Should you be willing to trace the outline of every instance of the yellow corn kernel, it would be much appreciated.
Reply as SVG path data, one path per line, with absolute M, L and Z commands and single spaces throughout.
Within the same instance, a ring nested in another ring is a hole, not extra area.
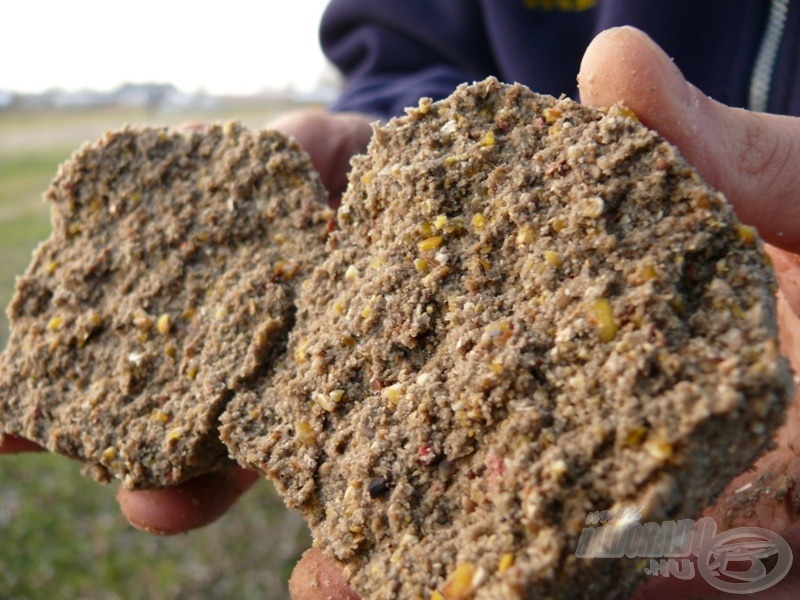
M 47 325 L 47 329 L 51 331 L 57 331 L 62 327 L 64 320 L 61 316 L 56 316 L 51 318 Z
M 498 374 L 502 374 L 504 369 L 503 365 L 497 362 L 494 362 L 490 363 L 489 368 L 493 373 Z
M 423 273 L 427 271 L 429 267 L 428 261 L 423 258 L 418 258 L 414 260 L 414 265 L 417 270 L 421 273 Z
M 351 282 L 358 278 L 359 274 L 358 268 L 351 264 L 346 270 L 344 275 L 344 279 Z
M 489 129 L 483 137 L 480 142 L 480 146 L 486 147 L 490 147 L 494 145 L 495 141 L 495 137 L 493 131 Z
M 58 267 L 59 266 L 57 262 L 53 261 L 52 261 L 47 264 L 45 268 L 48 274 L 53 275 L 56 271 Z
M 536 231 L 534 227 L 530 225 L 523 225 L 518 231 L 516 239 L 518 245 L 523 245 L 530 244 L 534 242 L 536 238 Z
M 102 460 L 106 463 L 113 461 L 117 457 L 117 452 L 116 448 L 112 447 L 107 447 L 102 454 Z
M 473 580 L 476 572 L 476 568 L 474 564 L 470 562 L 464 562 L 457 567 L 450 575 L 442 587 L 442 592 L 446 600 L 466 600 L 471 597 L 474 591 L 474 587 Z
M 430 600 L 446 600 L 442 594 L 438 591 L 434 590 L 435 591 L 432 591 L 430 596 Z
M 294 354 L 296 362 L 300 363 L 304 363 L 308 358 L 307 354 L 306 349 L 309 343 L 307 339 L 302 339 L 298 344 Z
M 333 311 L 338 315 L 341 316 L 345 315 L 346 309 L 344 304 L 340 302 L 335 302 L 332 306 Z
M 563 258 L 558 252 L 550 250 L 546 250 L 544 253 L 544 258 L 548 265 L 555 268 L 561 267 L 563 263 Z
M 401 384 L 397 383 L 386 387 L 381 390 L 381 394 L 387 401 L 393 405 L 396 405 L 400 398 L 402 393 L 402 388 Z
M 196 378 L 198 371 L 197 367 L 193 366 L 190 366 L 187 371 L 187 376 L 190 380 L 194 380 Z
M 368 266 L 373 269 L 379 269 L 384 266 L 386 262 L 386 258 L 383 256 L 377 256 L 372 258 Z
M 432 224 L 427 221 L 422 221 L 419 226 L 419 232 L 424 238 L 428 238 L 434 234 L 434 228 Z
M 652 457 L 661 462 L 664 462 L 670 458 L 673 454 L 673 445 L 668 441 L 658 436 L 653 436 L 646 441 L 643 446 L 646 452 Z
M 160 316 L 157 321 L 156 326 L 158 332 L 162 335 L 167 335 L 171 328 L 171 321 L 169 315 L 165 313 Z
M 543 111 L 543 116 L 547 124 L 552 124 L 556 122 L 560 117 L 561 119 L 562 113 L 558 109 L 554 108 L 548 108 Z
M 372 307 L 370 306 L 365 306 L 362 310 L 360 314 L 362 318 L 366 319 L 369 318 L 372 314 Z
M 432 236 L 425 239 L 418 243 L 418 249 L 421 251 L 428 251 L 438 249 L 442 244 L 443 240 L 443 236 Z
M 332 412 L 335 408 L 335 404 L 328 398 L 324 394 L 315 393 L 313 396 L 313 401 L 324 410 L 327 412 Z
M 754 227 L 742 224 L 737 225 L 737 230 L 740 240 L 746 245 L 750 245 L 754 243 L 757 237 L 756 231 Z
M 477 213 L 472 216 L 471 223 L 474 228 L 477 229 L 483 228 L 485 225 L 485 218 L 483 214 Z
M 184 431 L 184 427 L 177 427 L 172 429 L 167 432 L 167 439 L 170 441 L 175 441 L 183 437 Z
M 628 107 L 623 105 L 624 106 L 619 106 L 616 113 L 623 117 L 632 119 L 639 122 L 638 117 L 634 111 Z
M 314 402 L 327 412 L 333 412 L 336 407 L 336 402 L 333 397 L 329 394 L 318 393 L 314 393 L 313 398 Z
M 600 339 L 604 342 L 611 342 L 615 337 L 618 330 L 618 326 L 614 318 L 612 306 L 608 299 L 604 298 L 599 298 L 590 302 L 587 307 L 586 311 L 589 321 L 597 330 Z
M 343 345 L 347 347 L 352 347 L 356 345 L 357 341 L 355 337 L 349 334 L 345 335 L 343 335 L 340 340 L 342 344 Z
M 443 230 L 447 225 L 449 220 L 447 216 L 443 214 L 439 214 L 435 219 L 433 225 L 437 230 Z
M 150 415 L 150 419 L 157 422 L 164 423 L 168 422 L 170 419 L 170 415 L 162 411 L 158 410 L 154 410 Z
M 657 274 L 656 268 L 650 264 L 646 264 L 641 270 L 641 274 L 640 281 L 644 283 L 653 279 L 656 278 Z
M 557 233 L 561 232 L 564 228 L 566 224 L 562 218 L 555 218 L 552 223 L 551 226 L 553 230 Z
M 195 307 L 190 306 L 185 309 L 181 314 L 181 318 L 185 320 L 189 320 L 193 318 L 195 315 L 197 311 Z
M 587 217 L 595 219 L 600 217 L 603 213 L 605 209 L 605 203 L 602 198 L 596 196 L 589 199 L 585 202 L 583 209 L 583 215 Z
M 498 567 L 498 573 L 502 573 L 506 571 L 513 566 L 514 562 L 514 555 L 511 553 L 505 553 L 500 559 Z

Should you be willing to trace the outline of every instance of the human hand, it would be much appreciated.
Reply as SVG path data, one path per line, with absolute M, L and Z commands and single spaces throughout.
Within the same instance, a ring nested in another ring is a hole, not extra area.
M 769 249 L 779 276 L 781 288 L 779 315 L 784 352 L 793 359 L 794 368 L 800 367 L 800 340 L 796 340 L 800 310 L 800 258 L 795 254 L 800 248 L 800 214 L 791 208 L 800 198 L 800 174 L 792 167 L 800 155 L 800 127 L 798 119 L 755 114 L 722 106 L 686 84 L 677 69 L 649 38 L 634 30 L 625 28 L 602 33 L 588 48 L 579 77 L 583 102 L 604 107 L 621 100 L 634 110 L 640 119 L 677 145 L 690 163 L 713 185 L 728 195 L 741 219 L 756 226 L 764 238 L 775 246 Z M 795 550 L 800 549 L 800 532 L 795 524 L 798 515 L 789 500 L 800 497 L 792 488 L 783 504 L 769 498 L 757 503 L 752 514 L 741 514 L 729 502 L 736 490 L 752 481 L 757 473 L 770 473 L 769 481 L 800 475 L 796 449 L 800 449 L 800 419 L 795 405 L 777 438 L 778 448 L 759 460 L 756 471 L 744 474 L 731 484 L 709 512 L 721 526 L 762 526 L 782 534 Z M 221 514 L 257 477 L 247 472 L 229 476 L 204 476 L 183 498 L 193 506 L 198 498 L 215 497 L 214 501 L 184 514 L 189 515 L 174 528 L 175 516 L 184 510 L 173 503 L 184 491 L 177 489 L 154 492 L 120 492 L 120 503 L 127 517 L 139 527 L 164 532 L 175 532 L 206 524 Z M 328 126 L 342 132 L 348 129 L 343 122 L 341 128 L 321 115 L 296 113 L 285 118 L 284 124 L 299 130 L 293 134 L 309 152 L 335 199 L 344 187 L 350 144 L 365 144 L 369 133 L 338 138 L 325 133 Z M 292 598 L 299 600 L 330 598 L 354 599 L 358 597 L 344 583 L 334 565 L 313 549 L 299 562 L 291 581 Z M 698 586 L 702 581 L 683 582 L 659 577 L 643 589 L 641 598 L 674 598 L 697 592 L 708 598 L 715 590 Z M 794 570 L 781 584 L 755 597 L 780 598 L 797 591 L 798 575 Z M 352 132 L 365 131 L 366 117 L 349 123 Z
M 669 58 L 645 34 L 630 28 L 620 28 L 601 33 L 586 50 L 579 78 L 582 102 L 602 108 L 622 101 L 634 111 L 641 121 L 671 141 L 707 181 L 726 194 L 741 219 L 756 227 L 766 242 L 780 281 L 779 310 L 782 349 L 797 371 L 800 367 L 800 275 L 800 221 L 800 171 L 795 167 L 800 161 L 800 119 L 755 113 L 726 107 L 710 99 L 688 84 Z M 777 436 L 777 448 L 760 459 L 753 470 L 743 474 L 733 481 L 706 514 L 713 517 L 721 529 L 744 526 L 764 527 L 782 535 L 797 554 L 800 549 L 800 528 L 797 511 L 800 507 L 800 491 L 794 482 L 800 483 L 800 395 L 796 397 L 786 423 Z M 325 598 L 354 599 L 358 598 L 335 573 L 335 565 L 317 551 L 309 551 L 294 570 L 291 585 L 294 600 L 321 600 Z M 700 576 L 688 581 L 659 576 L 642 588 L 636 599 L 665 599 L 689 597 L 720 598 L 730 596 L 711 587 Z M 796 597 L 800 586 L 800 569 L 795 568 L 778 585 L 750 596 L 763 600 Z M 734 502 L 737 490 L 756 481 L 763 492 L 748 510 Z M 768 492 L 781 482 L 791 482 L 785 499 L 779 502 Z
M 585 53 L 578 80 L 583 103 L 601 107 L 621 101 L 631 108 L 641 121 L 670 140 L 705 179 L 727 196 L 741 220 L 754 226 L 765 240 L 779 279 L 778 317 L 782 351 L 790 360 L 796 373 L 800 367 L 800 275 L 800 213 L 800 173 L 795 166 L 800 158 L 800 118 L 762 114 L 730 108 L 712 100 L 687 83 L 672 61 L 645 34 L 630 27 L 605 31 L 594 40 Z M 762 457 L 752 470 L 737 477 L 706 512 L 722 529 L 749 526 L 766 528 L 783 536 L 796 553 L 800 548 L 800 491 L 795 487 L 800 480 L 800 394 L 796 394 L 785 424 L 776 436 L 777 448 Z M 688 581 L 658 577 L 642 589 L 636 598 L 675 598 L 698 594 L 705 598 L 729 596 L 712 588 L 698 577 Z M 795 597 L 800 586 L 800 569 L 795 568 L 780 584 L 752 596 L 762 598 Z M 774 498 L 781 485 L 787 490 L 782 500 Z M 745 493 L 753 503 L 741 502 Z

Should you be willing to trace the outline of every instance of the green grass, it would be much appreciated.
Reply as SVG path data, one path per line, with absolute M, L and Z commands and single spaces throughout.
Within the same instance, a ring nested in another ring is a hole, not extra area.
M 0 181 L 4 182 L 2 197 L 0 201 L 3 205 L 15 202 L 21 198 L 26 200 L 30 198 L 29 193 L 35 190 L 40 191 L 38 184 L 50 178 L 55 173 L 57 165 L 68 156 L 68 150 L 42 151 L 30 151 L 4 156 L 0 165 Z
M 296 559 L 308 544 L 308 535 L 298 515 L 287 513 L 268 482 L 261 482 L 216 524 L 178 537 L 158 538 L 132 529 L 120 515 L 115 499 L 115 486 L 101 486 L 79 475 L 77 465 L 63 458 L 46 454 L 4 456 L 0 461 L 0 600 L 121 599 L 287 599 L 286 581 Z M 248 106 L 233 109 L 171 113 L 110 109 L 63 112 L 0 113 L 0 304 L 5 308 L 13 291 L 14 277 L 24 271 L 33 250 L 50 232 L 48 208 L 40 198 L 61 163 L 80 145 L 126 123 L 172 125 L 190 122 L 238 119 L 251 127 L 259 127 L 288 106 Z M 8 335 L 4 313 L 0 323 L 0 345 L 4 346 Z
M 58 164 L 68 155 L 68 151 L 44 149 L 38 152 L 31 150 L 18 154 L 0 153 L 0 306 L 7 306 L 13 290 L 15 276 L 22 273 L 29 261 L 31 253 L 35 246 L 49 234 L 50 226 L 48 208 L 40 197 L 56 171 Z M 0 322 L 0 347 L 5 345 L 8 333 L 7 319 L 4 310 Z
M 156 537 L 132 529 L 118 513 L 114 487 L 103 487 L 79 475 L 75 464 L 55 455 L 4 456 L 0 468 L 0 599 L 91 599 L 122 598 L 129 600 L 251 598 L 280 599 L 287 598 L 285 583 L 291 568 L 308 542 L 298 515 L 286 513 L 268 482 L 261 482 L 220 521 L 203 529 L 175 537 Z

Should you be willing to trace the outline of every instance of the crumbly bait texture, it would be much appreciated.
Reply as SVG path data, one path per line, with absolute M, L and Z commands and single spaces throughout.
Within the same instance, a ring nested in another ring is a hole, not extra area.
M 53 203 L 53 235 L 37 249 L 9 307 L 11 338 L 1 360 L 0 410 L 4 432 L 28 438 L 51 450 L 83 461 L 96 480 L 120 477 L 128 488 L 165 487 L 219 467 L 228 457 L 217 431 L 219 413 L 239 385 L 270 373 L 273 361 L 285 348 L 288 332 L 294 323 L 297 285 L 321 257 L 332 213 L 326 207 L 326 194 L 304 151 L 277 132 L 250 132 L 231 122 L 199 132 L 173 132 L 163 129 L 124 129 L 80 150 L 62 167 L 45 197 Z
M 739 223 L 723 197 L 705 185 L 668 143 L 641 125 L 624 106 L 600 111 L 488 80 L 459 89 L 441 103 L 424 100 L 405 116 L 376 127 L 367 155 L 356 158 L 326 261 L 313 272 L 290 337 L 287 357 L 264 390 L 256 386 L 234 398 L 222 418 L 222 435 L 236 460 L 271 477 L 288 504 L 306 514 L 318 546 L 341 563 L 347 578 L 364 599 L 484 599 L 625 597 L 643 575 L 638 560 L 576 558 L 577 541 L 589 511 L 641 506 L 644 522 L 694 516 L 730 479 L 758 457 L 781 422 L 792 390 L 788 367 L 777 351 L 773 276 L 754 230 Z

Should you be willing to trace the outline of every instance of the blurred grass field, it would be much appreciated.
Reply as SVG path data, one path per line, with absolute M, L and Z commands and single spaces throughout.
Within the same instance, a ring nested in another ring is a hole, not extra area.
M 63 458 L 44 454 L 3 456 L 0 462 L 0 600 L 53 600 L 280 599 L 289 598 L 285 583 L 295 561 L 309 542 L 305 527 L 298 516 L 285 510 L 268 482 L 261 482 L 216 524 L 178 537 L 160 538 L 133 530 L 120 515 L 115 500 L 115 486 L 101 486 L 79 475 L 77 465 Z M 100 137 L 104 131 L 128 124 L 168 125 L 236 119 L 251 127 L 261 127 L 271 118 L 291 107 L 282 104 L 250 105 L 190 112 L 157 112 L 134 109 L 101 108 L 86 110 L 25 112 L 0 111 L 0 303 L 4 308 L 10 300 L 16 275 L 24 271 L 34 247 L 49 234 L 49 207 L 40 199 L 61 162 L 83 143 Z M 0 347 L 4 347 L 8 336 L 5 312 L 0 320 Z

